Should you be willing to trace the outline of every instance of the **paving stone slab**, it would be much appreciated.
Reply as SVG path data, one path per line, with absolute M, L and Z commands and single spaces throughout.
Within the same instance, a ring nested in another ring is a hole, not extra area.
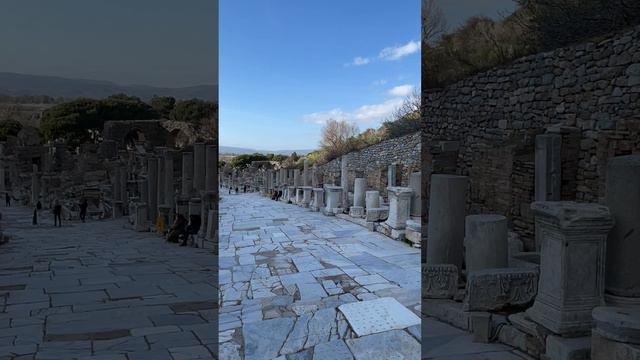
M 393 298 L 387 297 L 373 300 L 349 303 L 341 305 L 338 309 L 344 314 L 351 327 L 358 336 L 362 336 L 397 329 L 402 329 L 411 326 L 420 324 L 420 318 Z

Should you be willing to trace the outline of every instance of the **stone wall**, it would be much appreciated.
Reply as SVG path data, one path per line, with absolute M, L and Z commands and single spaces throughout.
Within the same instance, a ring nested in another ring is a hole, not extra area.
M 423 142 L 427 148 L 430 143 L 442 141 L 458 141 L 459 147 L 455 173 L 470 176 L 468 203 L 470 213 L 488 212 L 499 213 L 509 217 L 513 228 L 523 236 L 526 248 L 532 249 L 533 219 L 528 205 L 534 199 L 534 153 L 535 135 L 552 132 L 562 134 L 562 199 L 601 203 L 604 196 L 604 176 L 607 161 L 610 157 L 640 152 L 640 26 L 598 43 L 588 43 L 529 56 L 517 60 L 507 67 L 493 69 L 470 77 L 443 89 L 427 91 L 423 94 Z M 425 161 L 423 174 L 429 174 L 430 161 Z
M 347 170 L 350 190 L 352 191 L 355 177 L 363 177 L 367 179 L 367 188 L 373 190 L 380 190 L 382 194 L 386 194 L 388 166 L 397 163 L 397 182 L 403 186 L 408 186 L 409 175 L 413 172 L 420 171 L 420 153 L 421 142 L 420 132 L 385 141 L 345 155 L 347 159 Z M 340 184 L 340 159 L 335 159 L 318 167 L 320 182 L 326 184 Z

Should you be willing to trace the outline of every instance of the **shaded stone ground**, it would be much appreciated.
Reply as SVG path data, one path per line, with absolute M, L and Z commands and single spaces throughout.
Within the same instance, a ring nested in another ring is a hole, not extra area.
M 0 249 L 0 359 L 212 359 L 212 345 L 215 341 L 214 326 L 215 297 L 213 255 L 208 251 L 167 243 L 156 234 L 135 232 L 125 227 L 125 219 L 66 224 L 61 228 L 53 228 L 52 217 L 47 215 L 38 226 L 31 226 L 31 210 L 23 208 L 2 208 L 3 222 L 6 231 L 16 236 Z
M 325 216 L 294 205 L 276 202 L 256 194 L 224 195 L 220 203 L 220 301 L 219 338 L 221 359 L 387 359 L 420 359 L 420 324 L 404 327 L 358 336 L 339 308 L 341 304 L 358 302 L 366 303 L 379 298 L 394 298 L 405 308 L 411 317 L 420 313 L 420 250 L 369 231 L 360 226 L 338 218 Z M 377 312 L 371 311 L 370 321 L 379 320 L 382 327 L 393 322 L 388 318 L 381 318 Z
M 422 348 L 422 358 L 434 360 L 517 360 L 530 359 L 529 357 L 505 345 L 498 343 L 473 343 L 471 334 L 447 324 L 432 318 L 424 318 L 422 326 L 423 339 Z

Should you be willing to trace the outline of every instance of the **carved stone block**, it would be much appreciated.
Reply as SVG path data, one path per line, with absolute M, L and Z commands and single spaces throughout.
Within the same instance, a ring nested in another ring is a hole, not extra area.
M 455 265 L 447 264 L 440 264 L 438 265 L 423 265 L 422 272 L 422 279 L 423 297 L 434 299 L 446 299 L 453 298 L 457 292 L 458 282 L 458 270 Z
M 501 268 L 497 269 L 485 269 L 472 272 L 468 275 L 465 298 L 463 304 L 464 311 L 481 311 L 498 310 L 507 306 L 518 306 L 525 305 L 533 301 L 537 293 L 538 277 L 537 271 L 533 269 L 519 268 Z

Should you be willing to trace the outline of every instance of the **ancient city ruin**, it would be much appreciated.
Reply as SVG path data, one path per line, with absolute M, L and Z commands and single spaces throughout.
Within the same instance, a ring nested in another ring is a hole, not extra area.
M 424 323 L 437 319 L 472 332 L 477 343 L 499 342 L 511 348 L 494 350 L 519 352 L 537 359 L 637 359 L 640 355 L 639 319 L 640 273 L 636 259 L 639 250 L 640 160 L 640 122 L 638 118 L 640 29 L 636 28 L 596 43 L 588 43 L 521 58 L 508 66 L 477 74 L 443 89 L 425 91 L 423 105 L 423 248 L 426 255 L 422 276 L 423 303 Z M 424 348 L 423 357 L 438 350 Z

